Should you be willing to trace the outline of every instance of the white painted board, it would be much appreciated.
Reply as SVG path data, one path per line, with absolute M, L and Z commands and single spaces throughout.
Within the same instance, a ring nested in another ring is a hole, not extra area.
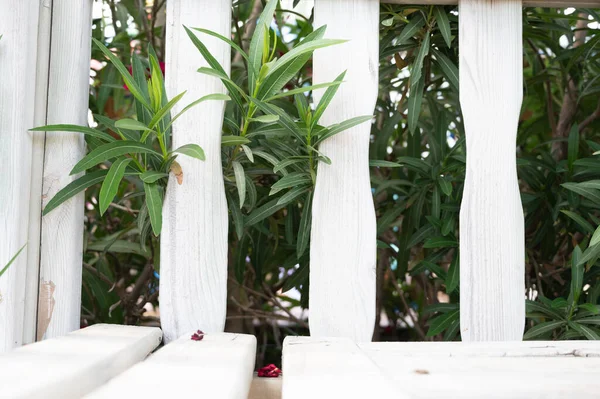
M 234 399 L 247 398 L 253 376 L 256 348 L 256 338 L 250 335 L 223 333 L 212 334 L 206 333 L 202 341 L 194 341 L 190 339 L 192 332 L 188 335 L 166 345 L 145 361 L 137 365 L 86 397 L 88 399 L 94 399 L 124 397 L 154 398 L 158 399 L 171 398 L 189 398 Z
M 59 399 L 79 398 L 143 359 L 161 343 L 162 331 L 157 328 L 99 324 L 73 332 L 65 336 L 46 340 L 19 348 L 0 356 L 0 398 L 22 399 L 29 398 L 33 399 L 46 398 Z

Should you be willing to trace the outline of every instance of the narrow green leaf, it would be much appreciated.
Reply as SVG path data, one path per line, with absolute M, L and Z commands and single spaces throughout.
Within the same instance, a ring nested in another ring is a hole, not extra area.
M 293 187 L 303 184 L 313 182 L 309 174 L 305 172 L 293 172 L 283 177 L 272 185 L 269 195 L 275 194 L 283 189 Z
M 235 180 L 237 188 L 239 199 L 239 207 L 242 208 L 244 204 L 245 200 L 246 190 L 246 182 L 244 170 L 242 164 L 237 161 L 233 161 L 232 165 L 234 170 Z
M 393 168 L 402 167 L 402 165 L 398 163 L 382 160 L 369 160 L 369 166 L 372 167 L 384 167 Z
M 459 256 L 457 250 L 453 258 L 448 270 L 448 274 L 445 282 L 446 286 L 446 291 L 449 295 L 451 293 L 458 287 L 460 274 L 459 269 Z
M 563 183 L 562 186 L 588 199 L 589 199 L 595 203 L 600 203 L 600 191 L 598 190 L 589 188 L 579 183 Z
M 261 123 L 273 123 L 278 121 L 279 120 L 279 116 L 277 115 L 263 115 L 253 118 L 251 118 L 251 121 L 253 121 Z
M 452 323 L 454 321 L 458 319 L 460 315 L 459 310 L 458 310 L 440 315 L 436 317 L 432 320 L 428 331 L 426 335 L 428 337 L 434 336 L 442 332 L 448 328 Z
M 275 95 L 264 100 L 265 102 L 269 102 L 276 99 L 307 92 L 309 91 L 313 91 L 318 89 L 325 88 L 333 86 L 338 86 L 341 82 L 334 81 L 332 82 L 324 83 L 320 84 L 305 86 L 300 87 L 295 89 L 289 90 L 279 94 Z
M 529 340 L 549 333 L 564 326 L 567 323 L 564 321 L 551 321 L 547 322 L 543 322 L 533 327 L 526 332 L 523 337 L 524 340 Z
M 600 256 L 600 244 L 597 244 L 593 246 L 589 246 L 584 252 L 583 255 L 577 264 L 582 265 L 593 260 L 597 260 Z
M 304 142 L 304 133 L 287 112 L 280 108 L 271 104 L 268 104 L 250 97 L 249 96 L 249 100 L 253 102 L 263 113 L 277 115 L 279 118 L 278 123 L 285 128 L 297 138 L 300 142 Z
M 174 150 L 173 153 L 177 153 L 186 155 L 203 161 L 206 159 L 205 154 L 203 150 L 199 145 L 195 144 L 186 144 Z
M 583 283 L 584 269 L 584 265 L 578 263 L 582 256 L 582 252 L 579 246 L 575 246 L 575 247 L 572 253 L 571 265 L 572 271 L 571 276 L 571 281 L 569 299 L 569 303 L 573 306 L 578 303 L 579 298 L 582 290 Z
M 600 225 L 599 225 L 594 232 L 589 244 L 590 247 L 600 243 Z
M 195 46 L 200 52 L 210 66 L 214 69 L 227 76 L 226 72 L 220 64 L 191 30 L 184 26 L 184 28 L 189 37 L 192 41 Z M 244 107 L 241 94 L 238 92 L 238 88 L 230 81 L 223 81 L 223 83 L 229 92 L 229 94 L 233 99 L 239 108 L 243 111 Z
M 458 242 L 454 239 L 449 237 L 434 237 L 432 238 L 428 238 L 425 242 L 423 246 L 425 248 L 435 248 L 452 247 L 456 247 L 458 246 Z
M 242 239 L 244 232 L 244 221 L 242 212 L 241 212 L 239 204 L 235 200 L 231 194 L 226 190 L 226 194 L 228 202 L 228 204 L 232 217 L 233 224 L 239 241 Z
M 431 50 L 436 62 L 441 68 L 443 73 L 446 77 L 449 83 L 455 90 L 459 90 L 459 78 L 458 69 L 456 65 L 446 56 L 441 52 L 434 48 L 431 49 Z
M 165 118 L 173 107 L 175 105 L 181 100 L 184 95 L 185 95 L 186 91 L 184 91 L 176 96 L 172 99 L 164 106 L 157 112 L 151 120 L 148 127 L 150 129 L 154 129 L 157 124 L 162 121 L 163 118 Z
M 411 71 L 410 82 L 412 88 L 417 85 L 422 76 L 425 77 L 422 72 L 423 68 L 424 58 L 429 54 L 430 44 L 430 36 L 429 31 L 427 31 L 422 41 L 418 52 L 412 67 L 412 73 Z
M 405 43 L 417 33 L 425 24 L 425 20 L 423 16 L 420 12 L 415 12 L 416 16 L 412 18 L 409 22 L 403 29 L 396 39 L 397 44 L 401 45 Z
M 277 205 L 286 205 L 290 203 L 302 194 L 306 192 L 310 186 L 306 184 L 304 185 L 298 186 L 293 188 L 286 193 L 282 196 L 281 196 L 277 202 Z
M 151 154 L 156 156 L 162 158 L 161 154 L 156 151 L 150 146 L 139 142 L 125 140 L 123 141 L 117 141 L 103 145 L 92 151 L 76 164 L 72 170 L 71 175 L 78 173 L 113 158 L 128 154 L 141 153 Z
M 144 190 L 146 194 L 146 205 L 148 209 L 148 214 L 149 214 L 153 232 L 155 236 L 159 236 L 161 232 L 162 226 L 162 199 L 159 190 L 158 184 L 154 183 L 144 183 Z
M 410 91 L 410 95 L 408 101 L 408 123 L 411 134 L 414 134 L 415 130 L 416 130 L 421 110 L 422 101 L 423 97 L 424 83 L 424 77 L 420 77 L 422 78 L 415 84 L 411 86 Z
M 115 67 L 119 72 L 130 91 L 134 96 L 142 105 L 148 109 L 150 109 L 150 104 L 146 100 L 140 88 L 131 75 L 128 70 L 116 56 L 102 43 L 93 37 L 92 40 L 96 45 Z
M 434 15 L 439 29 L 449 49 L 451 46 L 452 39 L 451 34 L 451 30 L 449 20 L 443 6 L 435 6 L 434 11 Z
M 600 336 L 593 328 L 574 322 L 569 321 L 569 326 L 584 336 L 586 339 L 591 340 L 600 340 Z
M 65 124 L 59 124 L 55 125 L 48 125 L 34 128 L 29 131 L 59 132 L 73 132 L 82 133 L 105 141 L 112 142 L 116 140 L 109 134 L 96 129 L 91 128 L 84 126 L 73 125 Z
M 181 116 L 187 111 L 191 108 L 205 101 L 210 100 L 217 100 L 228 101 L 232 99 L 227 95 L 218 93 L 213 93 L 215 94 L 210 94 L 202 97 L 196 100 L 189 104 L 185 107 L 174 117 L 172 119 L 168 125 L 167 124 L 167 129 Z
M 579 224 L 587 233 L 593 233 L 594 229 L 592 225 L 588 222 L 581 216 L 573 212 L 565 210 L 561 210 L 561 212 L 569 217 Z
M 326 130 L 322 131 L 325 133 L 319 135 L 318 140 L 314 142 L 313 147 L 318 145 L 325 140 L 337 134 L 347 130 L 353 127 L 372 120 L 374 116 L 370 115 L 365 116 L 360 116 L 349 119 L 337 124 L 329 126 Z
M 99 193 L 99 204 L 100 214 L 103 215 L 116 195 L 118 190 L 119 185 L 124 175 L 126 167 L 133 160 L 130 158 L 118 158 L 111 166 L 105 179 L 104 180 Z
M 578 124 L 574 123 L 570 131 L 568 139 L 568 167 L 571 172 L 573 169 L 574 163 L 577 159 L 579 150 L 579 131 Z
M 300 223 L 297 240 L 296 251 L 297 257 L 298 259 L 302 256 L 306 249 L 308 245 L 310 239 L 310 235 L 312 214 L 312 192 L 309 192 L 306 197 L 303 208 Z
M 27 245 L 27 243 L 23 245 L 17 252 L 9 261 L 0 271 L 0 277 L 6 272 L 11 265 L 17 258 Z M 0 37 L 1 39 L 1 35 Z
M 336 93 L 339 87 L 339 84 L 331 86 L 327 89 L 321 98 L 315 110 L 312 120 L 312 128 L 316 125 L 324 112 L 332 100 Z M 338 75 L 332 83 L 341 83 L 345 77 L 347 70 Z
M 249 60 L 248 56 L 245 51 L 234 42 L 231 40 L 213 31 L 201 28 L 192 28 L 192 29 L 209 35 L 217 38 L 225 42 L 226 43 L 238 52 L 242 57 L 248 61 Z
M 222 136 L 221 141 L 221 145 L 224 146 L 233 146 L 245 144 L 250 143 L 250 142 L 251 141 L 244 137 L 240 136 Z
M 526 300 L 526 311 L 528 316 L 531 317 L 536 313 L 543 314 L 553 319 L 558 320 L 563 320 L 564 316 L 554 309 L 548 306 L 543 303 L 529 300 Z
M 100 170 L 87 174 L 86 174 L 70 183 L 61 190 L 48 202 L 43 211 L 43 215 L 47 214 L 58 206 L 78 193 L 102 181 L 108 173 L 108 170 Z
M 259 222 L 270 216 L 284 207 L 286 205 L 278 205 L 278 199 L 274 199 L 253 211 L 250 215 L 246 218 L 245 223 L 246 226 L 250 226 Z
M 257 74 L 260 72 L 264 49 L 263 45 L 265 41 L 265 37 L 266 31 L 272 20 L 278 0 L 269 0 L 266 4 L 256 24 L 256 27 L 249 46 L 249 62 L 248 80 L 250 88 L 249 92 L 254 94 L 254 86 L 257 79 Z
M 453 188 L 451 183 L 442 177 L 441 176 L 437 179 L 440 188 L 445 195 L 449 197 L 451 196 Z
M 159 179 L 168 177 L 167 173 L 160 172 L 151 170 L 152 171 L 147 171 L 141 174 L 140 177 L 141 180 L 146 183 L 154 183 L 159 180 Z
M 120 129 L 124 129 L 131 130 L 140 131 L 153 130 L 147 126 L 143 123 L 139 121 L 132 119 L 124 118 L 126 119 L 122 119 L 115 122 L 115 126 Z

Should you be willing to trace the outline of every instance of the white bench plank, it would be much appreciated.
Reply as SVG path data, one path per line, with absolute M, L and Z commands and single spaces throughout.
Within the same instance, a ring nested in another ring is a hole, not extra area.
M 234 399 L 247 398 L 253 375 L 256 347 L 256 337 L 249 335 L 223 333 L 219 334 L 205 334 L 203 341 L 192 341 L 188 335 L 166 345 L 145 361 L 137 365 L 86 397 L 90 399 L 125 397 L 136 397 L 148 399 L 185 398 Z
M 99 324 L 74 332 L 62 337 L 46 340 L 19 348 L 0 356 L 0 398 L 79 398 L 144 358 L 159 345 L 163 333 L 157 328 L 109 325 Z
M 600 343 L 587 341 L 565 341 L 561 342 L 507 342 L 467 344 L 463 343 L 383 343 L 360 345 L 363 350 L 381 369 L 386 371 L 394 383 L 413 398 L 511 398 L 515 399 L 597 397 L 600 390 Z
M 524 220 L 516 168 L 516 135 L 523 94 L 522 13 L 522 1 L 506 0 L 461 0 L 459 13 L 460 101 L 464 119 L 467 153 L 466 176 L 460 214 L 460 286 L 461 300 L 460 313 L 461 335 L 463 341 L 509 341 L 522 340 L 525 320 Z
M 330 338 L 286 337 L 284 341 L 283 356 L 283 378 L 282 399 L 330 398 L 393 398 L 398 399 L 407 397 L 399 387 L 392 385 L 391 380 L 353 341 L 345 338 Z
M 324 141 L 318 149 L 332 160 L 331 165 L 319 163 L 313 203 L 310 257 L 310 328 L 312 336 L 331 337 L 347 337 L 359 341 L 371 341 L 375 321 L 376 273 L 376 220 L 371 190 L 368 154 L 371 124 L 365 122 Z M 373 114 L 378 89 L 379 5 L 376 0 L 315 0 L 315 27 L 327 25 L 325 37 L 350 41 L 314 53 L 314 83 L 331 82 L 346 69 L 346 75 L 334 98 L 318 123 L 327 126 L 355 117 Z M 315 101 L 319 101 L 324 91 L 315 91 Z

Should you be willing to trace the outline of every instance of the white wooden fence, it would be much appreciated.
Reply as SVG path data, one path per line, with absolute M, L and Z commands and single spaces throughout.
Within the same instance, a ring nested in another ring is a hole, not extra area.
M 362 397 L 359 392 L 434 397 L 441 386 L 449 386 L 445 394 L 451 397 L 482 397 L 499 388 L 503 397 L 539 397 L 547 385 L 560 394 L 575 391 L 564 378 L 573 378 L 585 385 L 577 392 L 598 392 L 598 382 L 587 375 L 600 369 L 599 359 L 582 360 L 577 355 L 599 356 L 599 345 L 573 342 L 564 345 L 515 343 L 436 346 L 432 344 L 369 344 L 375 321 L 375 216 L 370 189 L 368 159 L 369 127 L 366 123 L 324 142 L 322 149 L 332 160 L 332 165 L 320 165 L 313 205 L 310 288 L 311 338 L 287 339 L 284 350 L 284 397 L 325 397 L 327 392 L 345 392 L 345 397 Z M 29 1 L 0 0 L 0 159 L 4 160 L 0 181 L 0 266 L 27 243 L 27 249 L 0 279 L 0 353 L 42 339 L 61 337 L 79 328 L 83 213 L 83 197 L 78 195 L 42 219 L 40 212 L 47 200 L 74 178 L 68 172 L 85 152 L 83 139 L 77 134 L 59 133 L 33 134 L 27 129 L 47 123 L 86 123 L 92 0 L 51 0 Z M 515 138 L 522 97 L 522 5 L 600 7 L 600 0 L 529 0 L 460 0 L 460 92 L 469 152 L 461 218 L 461 333 L 463 341 L 521 341 L 524 323 L 524 246 L 523 217 L 516 175 Z M 159 392 L 198 392 L 199 383 L 186 383 L 181 376 L 206 382 L 208 397 L 239 398 L 247 394 L 255 344 L 254 338 L 222 336 L 226 307 L 228 224 L 220 157 L 223 104 L 208 102 L 179 119 L 173 132 L 176 146 L 197 141 L 206 151 L 207 162 L 185 164 L 186 182 L 182 187 L 170 181 L 164 209 L 164 227 L 161 245 L 161 316 L 165 341 L 175 340 L 200 327 L 215 335 L 201 344 L 177 340 L 91 396 L 107 397 L 132 383 L 160 375 L 162 384 L 174 384 L 172 390 L 148 389 L 144 396 L 159 397 Z M 80 397 L 142 358 L 155 347 L 151 330 L 100 327 L 15 350 L 0 358 L 0 397 L 35 397 L 70 384 L 61 397 Z M 345 82 L 324 118 L 330 123 L 373 111 L 378 85 L 378 0 L 315 0 L 315 25 L 328 24 L 328 37 L 350 39 L 348 43 L 314 54 L 314 82 L 329 81 L 348 68 Z M 194 72 L 204 62 L 183 33 L 182 24 L 203 27 L 229 35 L 231 0 L 169 0 L 167 16 L 167 89 L 170 95 L 188 89 L 194 97 L 225 90 L 219 82 Z M 500 372 L 504 383 L 532 384 L 521 374 L 532 369 L 546 371 L 552 366 L 562 371 L 524 390 L 511 393 L 493 375 Z M 63 373 L 47 375 L 28 390 L 14 384 L 38 376 L 42 369 L 26 367 L 40 360 L 44 365 L 65 362 Z M 231 49 L 217 39 L 206 37 L 207 46 L 228 71 Z M 88 360 L 70 361 L 81 335 L 92 340 L 81 347 Z M 451 371 L 457 366 L 456 353 L 468 359 L 457 373 L 437 373 L 442 363 Z M 113 374 L 92 378 L 100 366 L 119 363 Z M 391 3 L 456 4 L 456 0 L 419 1 L 386 0 Z M 209 363 L 223 354 L 237 366 L 233 371 L 224 363 Z M 25 364 L 7 373 L 16 358 Z M 468 385 L 474 369 L 480 382 Z M 129 336 L 126 346 L 116 336 Z M 551 356 L 539 362 L 530 356 Z M 212 367 L 227 374 L 207 373 Z M 55 358 L 42 357 L 55 349 Z M 181 373 L 164 371 L 177 366 Z M 514 357 L 504 362 L 496 356 Z

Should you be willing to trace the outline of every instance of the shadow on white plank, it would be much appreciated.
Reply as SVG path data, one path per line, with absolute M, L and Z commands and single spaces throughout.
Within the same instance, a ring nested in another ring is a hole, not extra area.
M 247 398 L 253 376 L 256 348 L 256 337 L 248 335 L 225 333 L 206 334 L 201 342 L 190 340 L 191 333 L 166 345 L 146 360 L 133 367 L 86 397 L 87 399 L 112 398 L 124 397 L 129 398 L 193 398 L 228 399 Z
M 0 356 L 0 398 L 79 398 L 143 359 L 161 343 L 162 331 L 157 328 L 109 325 L 100 324 L 73 332 L 65 336 L 43 341 L 16 349 Z

